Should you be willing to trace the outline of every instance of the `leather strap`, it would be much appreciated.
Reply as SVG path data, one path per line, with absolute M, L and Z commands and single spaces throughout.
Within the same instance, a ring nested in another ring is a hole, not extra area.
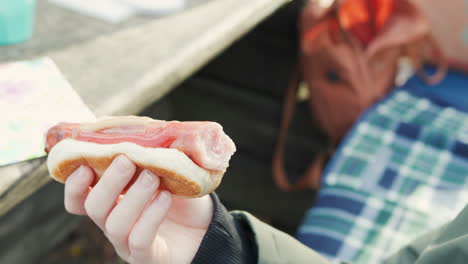
M 310 187 L 315 190 L 319 188 L 321 173 L 327 157 L 326 153 L 319 153 L 317 157 L 310 164 L 305 174 L 301 177 L 297 183 L 292 184 L 288 179 L 285 167 L 284 155 L 287 135 L 292 122 L 296 106 L 296 97 L 300 81 L 298 69 L 294 73 L 286 93 L 279 135 L 273 158 L 273 169 L 272 167 L 274 181 L 281 190 L 288 191 Z
M 435 73 L 431 75 L 427 74 L 423 69 L 423 67 L 418 67 L 417 73 L 419 77 L 429 85 L 434 85 L 442 81 L 445 77 L 447 73 L 448 69 L 448 61 L 441 49 L 440 46 L 434 37 L 431 35 L 426 38 L 427 44 L 428 42 L 432 51 L 432 56 L 436 61 L 436 65 L 437 69 Z

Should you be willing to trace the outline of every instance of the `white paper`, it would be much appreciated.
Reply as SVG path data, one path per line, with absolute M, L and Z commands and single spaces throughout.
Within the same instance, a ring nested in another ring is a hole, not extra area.
M 186 0 L 118 0 L 129 5 L 135 8 L 139 13 L 148 14 L 167 14 L 182 10 L 186 7 Z
M 135 14 L 135 9 L 127 4 L 124 3 L 117 0 L 49 0 L 50 2 L 58 5 L 75 11 L 82 14 L 103 20 L 110 23 L 118 23 L 123 21 Z
M 18 62 L 0 65 L 0 112 L 3 116 L 0 120 L 0 166 L 45 156 L 45 135 L 48 129 L 59 122 L 89 122 L 95 120 L 95 116 L 63 77 L 53 62 L 47 58 Z

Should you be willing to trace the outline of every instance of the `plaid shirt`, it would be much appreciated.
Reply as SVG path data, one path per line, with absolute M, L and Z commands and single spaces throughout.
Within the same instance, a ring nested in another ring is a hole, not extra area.
M 465 206 L 468 198 L 468 109 L 452 106 L 424 92 L 410 82 L 406 85 L 396 90 L 366 113 L 360 120 L 346 138 L 325 171 L 321 191 L 314 206 L 308 211 L 303 224 L 298 231 L 297 237 L 305 244 L 327 257 L 333 262 L 348 261 L 355 263 L 381 263 L 384 259 L 421 234 L 450 220 Z

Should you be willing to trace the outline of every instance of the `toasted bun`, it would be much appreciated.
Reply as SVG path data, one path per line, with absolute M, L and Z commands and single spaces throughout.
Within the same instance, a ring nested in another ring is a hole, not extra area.
M 137 165 L 137 172 L 135 176 L 145 168 L 161 178 L 160 189 L 164 189 L 179 197 L 192 198 L 203 196 L 213 191 L 220 184 L 224 171 L 211 171 L 200 167 L 182 152 L 176 149 L 160 148 L 149 148 L 140 146 L 136 144 L 127 142 L 115 144 L 99 144 L 79 141 L 72 139 L 65 139 L 54 146 L 48 156 L 47 165 L 52 178 L 63 183 L 72 172 L 82 165 L 88 166 L 94 170 L 98 180 L 102 175 L 105 170 L 116 156 L 123 154 Z

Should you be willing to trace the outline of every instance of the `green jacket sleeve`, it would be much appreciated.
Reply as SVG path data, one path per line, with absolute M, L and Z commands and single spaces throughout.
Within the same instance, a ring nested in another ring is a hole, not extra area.
M 468 263 L 468 205 L 462 211 L 454 220 L 436 230 L 422 236 L 403 248 L 393 256 L 388 259 L 384 264 L 414 264 L 437 264 L 441 263 L 460 264 Z
M 258 264 L 266 263 L 270 264 L 279 263 L 283 264 L 290 263 L 299 264 L 303 263 L 312 264 L 323 264 L 328 263 L 324 258 L 292 237 L 262 222 L 247 212 L 235 211 L 230 213 L 234 215 L 238 218 L 244 218 L 249 223 L 254 235 L 258 250 Z

